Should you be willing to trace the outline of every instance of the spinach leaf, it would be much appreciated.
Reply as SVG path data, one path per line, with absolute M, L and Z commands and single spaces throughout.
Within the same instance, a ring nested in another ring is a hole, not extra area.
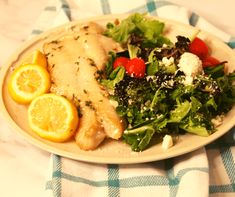
M 191 103 L 189 101 L 185 101 L 185 102 L 179 104 L 174 110 L 170 111 L 170 116 L 168 122 L 180 122 L 189 112 L 191 108 Z
M 101 79 L 101 82 L 99 82 L 107 88 L 110 89 L 114 89 L 115 85 L 118 83 L 124 78 L 125 74 L 125 68 L 121 66 L 118 67 L 110 73 L 109 78 L 110 79 Z
M 155 56 L 155 54 L 154 56 L 155 51 L 159 50 L 159 48 L 154 48 L 156 49 L 153 49 L 150 53 L 148 57 L 147 69 L 146 70 L 147 75 L 152 76 L 156 74 L 157 72 L 158 70 L 159 72 L 159 62 Z
M 105 75 L 108 76 L 110 75 L 113 70 L 113 63 L 116 57 L 116 54 L 114 52 L 110 51 L 109 53 L 109 57 L 108 61 L 105 66 Z
M 147 121 L 141 124 L 130 129 L 125 130 L 123 135 L 123 139 L 127 144 L 131 145 L 132 150 L 135 151 L 142 151 L 148 147 L 155 133 L 156 132 L 161 133 L 162 128 L 164 128 L 165 127 L 167 123 L 165 118 L 163 117 L 165 116 L 160 116 L 154 120 L 151 121 Z
M 205 137 L 209 136 L 210 134 L 206 128 L 198 125 L 199 126 L 195 126 L 185 125 L 180 127 L 190 133 Z
M 204 72 L 208 75 L 209 75 L 213 78 L 223 77 L 225 73 L 224 72 L 224 64 L 221 64 L 216 66 L 204 68 Z

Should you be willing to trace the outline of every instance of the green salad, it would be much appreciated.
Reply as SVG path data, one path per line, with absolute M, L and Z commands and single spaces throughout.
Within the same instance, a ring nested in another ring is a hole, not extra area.
M 118 23 L 108 23 L 106 28 L 105 35 L 112 38 L 121 44 L 124 50 L 118 53 L 110 52 L 110 58 L 106 65 L 105 72 L 106 79 L 101 78 L 100 83 L 104 85 L 109 91 L 111 95 L 110 97 L 117 102 L 116 112 L 126 121 L 126 128 L 123 134 L 122 138 L 126 143 L 130 145 L 133 151 L 142 151 L 154 144 L 161 142 L 163 138 L 166 134 L 176 137 L 182 134 L 190 133 L 202 136 L 208 136 L 215 132 L 218 124 L 218 120 L 230 110 L 235 102 L 235 86 L 232 84 L 235 79 L 235 72 L 227 74 L 225 72 L 226 60 L 221 61 L 210 55 L 209 48 L 203 40 L 197 37 L 192 40 L 180 35 L 177 36 L 177 41 L 173 43 L 163 35 L 165 24 L 157 20 L 147 18 L 145 15 L 136 13 Z

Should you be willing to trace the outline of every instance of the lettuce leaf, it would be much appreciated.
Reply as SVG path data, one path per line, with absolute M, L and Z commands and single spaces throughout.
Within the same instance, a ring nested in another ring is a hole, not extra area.
M 169 40 L 162 35 L 164 28 L 164 23 L 157 20 L 152 19 L 148 18 L 143 14 L 136 13 L 131 15 L 127 18 L 121 21 L 121 23 L 116 25 L 112 23 L 108 23 L 106 26 L 107 29 L 104 33 L 105 36 L 111 37 L 116 41 L 123 44 L 127 44 L 131 36 L 136 37 L 140 40 L 141 40 L 141 43 L 149 45 L 155 45 L 163 46 L 161 45 L 165 43 L 167 44 L 171 43 Z
M 110 79 L 101 79 L 101 84 L 105 86 L 106 88 L 110 89 L 114 89 L 115 85 L 118 83 L 124 78 L 125 74 L 125 68 L 121 66 L 118 66 L 117 68 L 110 73 L 109 78 Z

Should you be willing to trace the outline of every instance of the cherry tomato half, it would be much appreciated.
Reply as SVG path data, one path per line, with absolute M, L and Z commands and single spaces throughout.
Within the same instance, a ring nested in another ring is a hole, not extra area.
M 117 68 L 119 66 L 123 66 L 125 69 L 127 64 L 130 60 L 131 59 L 124 57 L 117 57 L 114 61 L 113 65 L 113 69 Z
M 189 47 L 189 51 L 194 54 L 196 55 L 202 60 L 208 56 L 209 52 L 209 51 L 208 47 L 204 41 L 197 37 L 191 42 L 191 43 Z
M 218 59 L 217 59 L 211 56 L 208 56 L 202 60 L 202 66 L 204 67 L 208 67 L 215 66 L 221 63 L 220 62 Z
M 144 60 L 140 58 L 135 58 L 131 59 L 127 64 L 126 67 L 126 71 L 129 75 L 137 78 L 141 78 L 144 77 L 146 69 L 146 66 Z

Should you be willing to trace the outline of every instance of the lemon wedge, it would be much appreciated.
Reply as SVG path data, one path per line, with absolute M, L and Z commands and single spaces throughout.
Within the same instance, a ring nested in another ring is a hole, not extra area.
M 28 110 L 28 120 L 30 128 L 37 134 L 42 138 L 56 142 L 63 142 L 71 138 L 74 134 L 78 125 L 79 120 L 77 110 L 76 108 L 70 101 L 63 97 L 52 93 L 48 93 L 37 97 L 30 103 Z
M 21 65 L 30 64 L 36 64 L 41 66 L 45 68 L 47 68 L 47 61 L 46 56 L 39 50 L 37 49 L 33 51 L 23 58 Z
M 50 77 L 48 71 L 43 67 L 38 65 L 32 64 L 26 64 L 15 69 L 11 75 L 8 84 L 8 90 L 11 97 L 18 103 L 23 104 L 27 104 L 31 102 L 34 98 L 49 91 L 50 85 Z

